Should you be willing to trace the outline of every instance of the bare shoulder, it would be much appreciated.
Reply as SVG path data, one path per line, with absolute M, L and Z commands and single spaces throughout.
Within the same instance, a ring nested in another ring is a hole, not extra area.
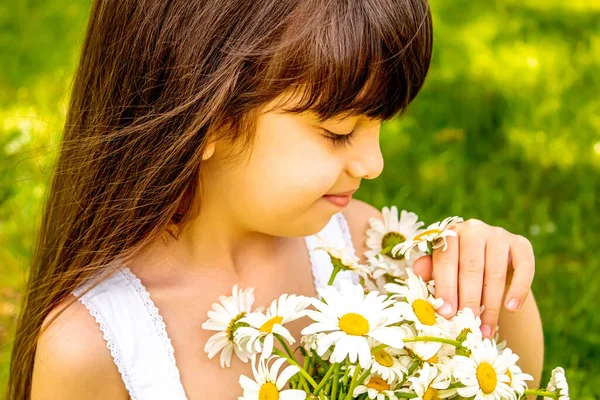
M 129 399 L 128 393 L 110 353 L 98 324 L 82 303 L 76 301 L 70 304 L 65 300 L 49 312 L 42 326 L 47 327 L 38 338 L 32 381 L 31 400 L 42 399 L 47 400 L 60 399 L 66 400 L 73 399 Z M 67 301 L 75 299 L 71 294 Z M 57 319 L 51 321 L 58 314 Z M 59 314 L 60 309 L 65 310 Z
M 375 207 L 363 201 L 356 199 L 352 199 L 346 208 L 342 212 L 348 223 L 353 244 L 356 252 L 356 256 L 360 258 L 361 262 L 366 262 L 366 259 L 363 253 L 369 250 L 366 244 L 366 231 L 369 227 L 369 222 L 370 218 L 375 218 L 382 219 L 383 217 L 381 211 Z

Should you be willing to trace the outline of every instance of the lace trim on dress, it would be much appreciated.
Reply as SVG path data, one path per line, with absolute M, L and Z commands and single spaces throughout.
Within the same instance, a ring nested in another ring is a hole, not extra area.
M 137 400 L 137 397 L 127 369 L 122 359 L 118 347 L 115 342 L 113 333 L 105 322 L 102 316 L 93 303 L 87 299 L 84 295 L 78 299 L 86 308 L 90 314 L 94 317 L 102 332 L 107 347 L 110 351 L 112 357 L 116 365 L 131 399 L 132 400 Z
M 149 293 L 139 278 L 127 267 L 123 267 L 122 271 L 124 276 L 141 298 L 154 326 L 156 332 L 167 353 L 172 370 L 176 373 L 177 381 L 180 383 L 181 389 L 185 397 L 185 392 L 181 383 L 180 374 L 179 370 L 176 364 L 174 353 L 174 348 L 171 339 L 168 335 L 166 329 L 166 325 L 155 304 L 151 298 Z

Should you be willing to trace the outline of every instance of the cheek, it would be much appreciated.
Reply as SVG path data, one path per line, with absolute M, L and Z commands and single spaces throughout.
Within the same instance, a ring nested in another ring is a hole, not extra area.
M 299 137 L 293 133 L 289 134 L 271 138 L 268 143 L 257 141 L 255 149 L 247 165 L 240 166 L 242 172 L 239 181 L 245 198 L 242 205 L 244 213 L 256 221 L 266 225 L 273 224 L 281 225 L 282 220 L 291 228 L 296 225 L 301 230 L 314 230 L 307 221 L 312 218 L 317 225 L 321 225 L 322 220 L 327 220 L 335 210 L 320 197 L 328 192 L 341 175 L 342 165 L 338 158 L 334 156 L 318 136 L 314 138 Z

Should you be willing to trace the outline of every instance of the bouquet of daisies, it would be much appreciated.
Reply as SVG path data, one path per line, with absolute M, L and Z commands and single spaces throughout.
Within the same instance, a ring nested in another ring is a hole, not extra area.
M 209 320 L 203 324 L 203 329 L 217 331 L 207 342 L 205 349 L 210 359 L 219 353 L 221 367 L 229 367 L 233 353 L 243 362 L 251 362 L 253 377 L 240 376 L 239 382 L 243 390 L 242 400 L 351 399 L 490 399 L 521 399 L 530 394 L 539 395 L 549 399 L 570 399 L 564 369 L 556 367 L 546 388 L 528 389 L 526 381 L 534 379 L 516 365 L 519 356 L 511 351 L 504 342 L 498 343 L 498 327 L 493 339 L 483 339 L 480 329 L 481 321 L 469 307 L 458 311 L 449 321 L 436 312 L 444 300 L 435 298 L 435 281 L 426 282 L 414 273 L 412 265 L 415 259 L 438 248 L 447 249 L 446 237 L 457 234 L 450 227 L 463 219 L 451 216 L 424 229 L 416 214 L 402 210 L 400 218 L 396 206 L 383 208 L 383 221 L 372 217 L 367 234 L 366 266 L 349 249 L 337 247 L 320 237 L 320 248 L 329 254 L 334 269 L 327 286 L 318 289 L 318 298 L 284 294 L 273 301 L 267 309 L 252 309 L 254 299 L 253 288 L 240 289 L 235 285 L 231 297 L 221 296 L 208 314 Z M 300 343 L 293 349 L 295 341 L 285 324 L 306 316 L 312 321 L 302 330 Z M 360 278 L 360 285 L 346 278 L 333 285 L 339 271 L 354 271 Z

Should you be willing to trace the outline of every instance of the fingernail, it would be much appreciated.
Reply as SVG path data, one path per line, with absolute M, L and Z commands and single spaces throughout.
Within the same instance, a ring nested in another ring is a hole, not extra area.
M 482 325 L 481 328 L 482 336 L 485 338 L 490 338 L 491 336 L 491 327 L 487 325 Z
M 519 305 L 519 304 L 518 300 L 513 298 L 514 299 L 511 299 L 507 305 L 507 308 L 512 311 L 516 311 Z
M 449 302 L 445 302 L 442 307 L 440 307 L 438 311 L 443 315 L 447 315 L 451 313 L 452 313 L 452 306 Z

